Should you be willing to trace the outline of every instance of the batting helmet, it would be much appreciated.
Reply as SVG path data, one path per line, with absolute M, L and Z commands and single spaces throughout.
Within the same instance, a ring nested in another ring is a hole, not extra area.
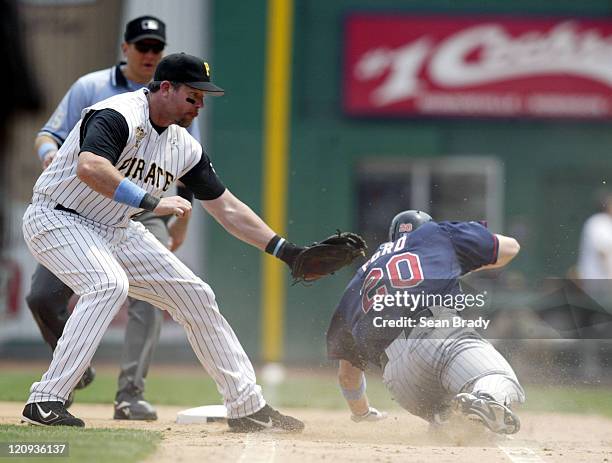
M 431 216 L 422 211 L 414 210 L 407 210 L 397 214 L 391 222 L 389 229 L 389 241 L 395 241 L 401 234 L 411 232 L 415 230 L 423 224 L 433 220 Z

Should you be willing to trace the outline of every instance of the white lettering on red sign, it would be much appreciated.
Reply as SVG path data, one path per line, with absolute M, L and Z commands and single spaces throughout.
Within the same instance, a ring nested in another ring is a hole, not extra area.
M 425 99 L 412 105 L 417 112 L 437 112 L 441 108 L 456 107 L 458 111 L 479 113 L 506 114 L 525 113 L 546 115 L 564 112 L 597 116 L 611 111 L 607 97 L 612 96 L 612 21 L 607 26 L 608 36 L 596 27 L 581 27 L 575 20 L 560 21 L 551 27 L 538 26 L 518 34 L 509 32 L 503 21 L 486 21 L 465 26 L 460 23 L 449 33 L 429 34 L 425 32 L 414 35 L 403 44 L 396 46 L 385 46 L 385 39 L 378 39 L 371 46 L 361 49 L 350 71 L 355 82 L 368 83 L 368 100 L 371 107 L 382 107 L 420 98 Z M 532 90 L 525 82 L 515 91 L 506 84 L 515 80 L 546 77 L 584 79 L 592 84 L 577 82 L 575 93 L 569 95 L 555 88 L 549 89 L 542 83 Z M 480 100 L 471 102 L 462 100 L 461 92 L 467 91 L 470 98 L 478 95 Z M 351 91 L 360 92 L 359 88 L 352 84 Z M 598 90 L 593 91 L 592 85 L 599 85 Z

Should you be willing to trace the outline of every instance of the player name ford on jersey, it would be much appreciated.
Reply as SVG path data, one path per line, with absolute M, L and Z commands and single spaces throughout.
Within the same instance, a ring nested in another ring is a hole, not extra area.
M 455 299 L 462 293 L 459 277 L 482 266 L 497 262 L 498 239 L 479 222 L 443 222 L 437 223 L 432 221 L 421 226 L 416 230 L 402 236 L 394 242 L 383 243 L 368 261 L 357 272 L 347 287 L 331 321 L 327 336 L 329 357 L 333 359 L 345 359 L 357 366 L 364 366 L 367 361 L 377 364 L 382 353 L 404 328 L 417 326 L 424 310 L 431 306 L 428 302 L 431 296 L 443 300 L 447 297 Z M 398 302 L 377 310 L 376 303 L 384 294 Z M 407 299 L 420 302 L 413 304 L 399 304 L 405 299 L 393 296 L 403 296 Z
M 105 109 L 115 110 L 125 118 L 129 129 L 127 143 L 115 165 L 120 172 L 134 183 L 154 196 L 162 196 L 169 186 L 198 163 L 202 155 L 202 147 L 184 128 L 174 124 L 159 134 L 151 124 L 149 116 L 149 106 L 146 90 L 142 89 L 137 91 L 118 95 L 98 103 L 83 110 L 82 118 L 70 133 L 64 144 L 60 148 L 54 161 L 39 178 L 34 187 L 33 204 L 52 208 L 58 205 L 76 211 L 79 215 L 109 226 L 126 227 L 130 217 L 141 210 L 107 198 L 89 187 L 77 177 L 77 159 L 80 153 L 81 139 L 81 126 L 89 112 Z

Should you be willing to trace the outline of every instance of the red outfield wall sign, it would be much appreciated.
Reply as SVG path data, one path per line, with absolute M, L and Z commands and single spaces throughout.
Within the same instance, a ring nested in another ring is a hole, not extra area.
M 347 18 L 345 26 L 343 101 L 345 110 L 349 115 L 390 116 L 438 115 L 463 116 L 612 118 L 612 20 L 546 19 L 480 16 L 473 17 L 354 14 Z

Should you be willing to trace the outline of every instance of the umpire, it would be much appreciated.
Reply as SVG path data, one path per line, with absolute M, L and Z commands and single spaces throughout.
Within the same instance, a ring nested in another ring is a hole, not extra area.
M 50 164 L 69 133 L 79 120 L 83 109 L 112 96 L 137 90 L 147 85 L 162 57 L 166 42 L 165 23 L 154 16 L 141 16 L 130 21 L 126 26 L 122 50 L 125 60 L 110 68 L 90 73 L 78 79 L 65 95 L 51 117 L 38 134 L 35 141 L 35 148 L 44 169 Z M 127 323 L 114 409 L 114 419 L 145 420 L 154 420 L 158 418 L 155 409 L 143 398 L 145 382 L 152 356 L 160 335 L 163 313 L 144 301 L 130 300 Z M 47 269 L 39 264 L 32 278 L 31 291 L 27 298 L 28 305 L 45 340 L 54 351 L 69 316 L 67 306 L 73 291 Z M 150 212 L 143 212 L 137 219 L 161 242 L 168 245 L 173 252 L 184 242 L 189 217 L 180 217 L 169 223 L 169 217 L 159 217 Z M 76 388 L 86 387 L 95 377 L 94 370 L 89 366 Z M 199 142 L 201 135 L 195 122 L 188 130 Z M 193 196 L 187 189 L 179 187 L 178 194 L 191 201 Z

